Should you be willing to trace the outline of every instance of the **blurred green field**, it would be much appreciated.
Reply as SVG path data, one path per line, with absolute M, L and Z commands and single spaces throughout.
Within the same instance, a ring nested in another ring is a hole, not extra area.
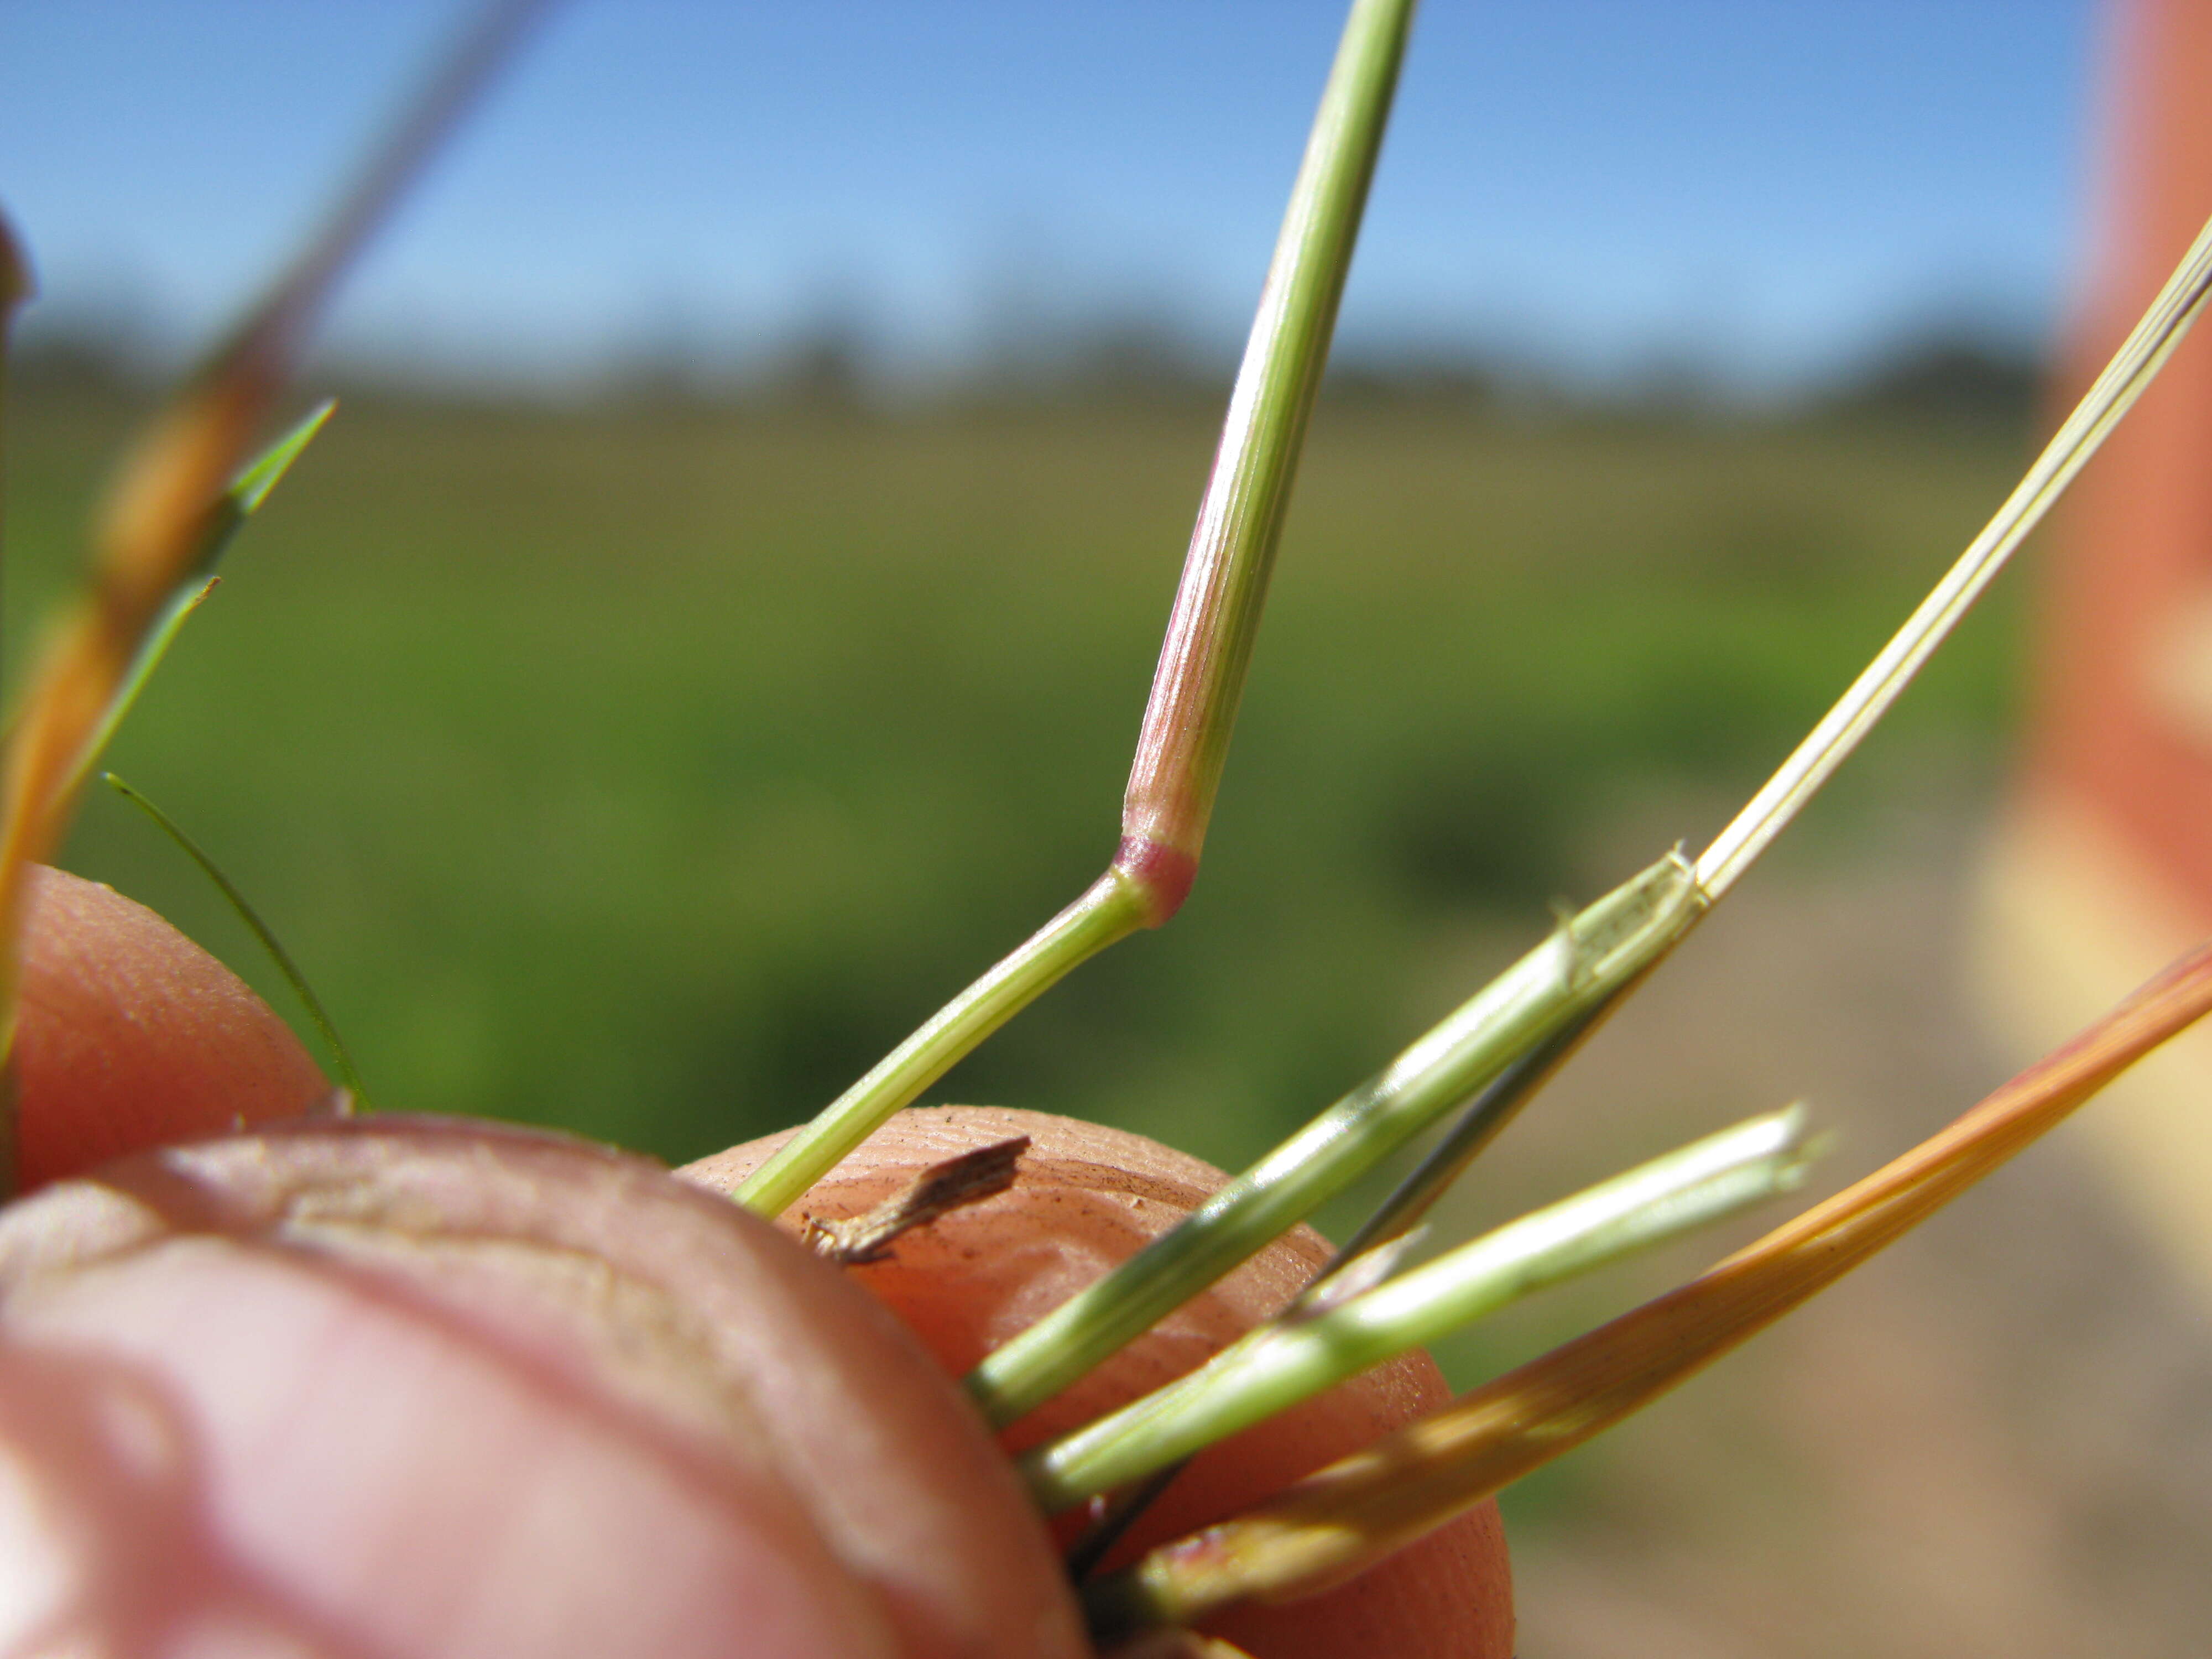
M 734 410 L 533 411 L 362 401 L 345 409 L 234 550 L 223 589 L 194 623 L 117 746 L 112 764 L 177 816 L 258 901 L 332 1006 L 382 1107 L 524 1117 L 684 1159 L 803 1117 L 1088 880 L 1112 850 L 1122 773 L 1212 437 L 1210 411 L 1066 407 L 889 417 Z M 1181 918 L 1084 969 L 933 1093 L 1116 1119 L 1234 1163 L 1336 1094 L 1474 988 L 1465 968 L 1534 939 L 1554 897 L 1589 897 L 1677 838 L 1705 836 L 1841 685 L 2001 496 L 2022 458 L 2018 434 L 1899 424 L 1549 422 L 1339 405 L 1319 416 L 1203 876 Z M 1789 854 L 1818 859 L 1875 797 L 1945 771 L 1994 777 L 2014 704 L 2014 617 L 2004 600 L 1972 624 Z M 10 414 L 11 648 L 67 567 L 123 411 L 95 396 L 21 392 Z M 270 975 L 199 878 L 128 806 L 101 793 L 64 860 L 158 907 L 267 988 Z

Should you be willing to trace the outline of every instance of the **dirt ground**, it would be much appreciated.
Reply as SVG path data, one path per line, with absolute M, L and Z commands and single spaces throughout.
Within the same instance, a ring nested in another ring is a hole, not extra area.
M 2203 1655 L 2212 1621 L 2212 1316 L 2137 1231 L 2068 1125 L 1897 1249 L 1645 1414 L 1571 1458 L 1553 1492 L 1511 1497 L 1523 1659 L 1748 1659 L 1748 1656 Z M 2014 1067 L 1975 1024 L 1962 967 L 1981 812 L 1941 803 L 1899 809 L 1842 846 L 1755 873 L 1499 1147 L 1493 1184 L 1545 1196 L 1594 1175 L 1592 1143 L 1646 1151 L 1802 1095 L 1841 1137 L 1811 1189 L 1822 1194 L 1867 1170 L 1970 1105 Z M 1577 1305 L 1581 1324 L 1678 1279 L 1718 1252 L 1710 1239 L 1625 1287 L 1619 1279 Z M 1536 1321 L 1547 1341 L 1573 1325 L 1557 1311 Z

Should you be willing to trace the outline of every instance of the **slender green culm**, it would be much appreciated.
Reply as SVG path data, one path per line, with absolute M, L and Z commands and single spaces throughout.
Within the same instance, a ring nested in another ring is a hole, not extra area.
M 1413 0 L 1357 0 L 1351 10 L 1279 237 L 1181 579 L 1125 794 L 1120 864 L 1157 875 L 1170 912 L 1194 873 L 1231 741 L 1308 423 L 1322 376 L 1338 310 L 1411 26 Z
M 759 1214 L 780 1214 L 900 1108 L 1073 968 L 1145 925 L 1146 897 L 1120 871 L 1109 870 L 1076 901 L 939 1012 L 809 1123 L 737 1188 L 733 1197 Z
M 264 501 L 336 410 L 336 400 L 326 400 L 295 425 L 241 472 L 225 492 L 207 524 L 206 538 L 198 567 L 205 579 L 177 592 L 155 623 L 82 753 L 76 775 L 64 787 L 73 795 L 101 758 L 189 619 L 212 593 L 220 580 L 214 574 L 234 537 Z
M 1316 1295 L 1344 1267 L 1419 1225 L 1431 1207 L 1510 1123 L 1524 1103 L 1563 1064 L 1607 1009 L 1617 1004 L 1626 986 L 1604 1003 L 1576 1018 L 1541 1043 L 1519 1056 L 1464 1107 L 1436 1144 L 1348 1240 L 1308 1287 L 1306 1296 Z
M 2125 341 L 2019 484 L 1943 579 L 1771 779 L 1697 860 L 1694 872 L 1709 907 L 1726 893 L 1833 774 L 1917 675 L 2157 374 L 2203 309 L 2212 289 L 2212 222 L 2209 222 Z M 1359 1231 L 1338 1261 L 1360 1253 L 1413 1223 L 1496 1135 L 1572 1050 L 1581 1034 L 1563 1031 L 1541 1052 L 1527 1054 L 1469 1108 L 1445 1139 Z M 1583 1018 L 1593 1024 L 1606 1010 L 1599 1006 Z M 1615 1002 L 1635 988 L 1624 985 Z
M 179 825 L 149 798 L 112 772 L 105 772 L 101 781 L 139 809 L 206 875 L 272 960 L 323 1040 L 341 1083 L 356 1106 L 366 1109 L 369 1103 L 359 1070 L 324 1005 L 294 959 L 256 909 L 211 858 Z
M 1355 1297 L 1260 1327 L 1179 1382 L 1024 1455 L 1017 1465 L 1036 1502 L 1049 1514 L 1142 1478 L 1409 1349 L 1426 1345 L 1534 1291 L 1678 1237 L 1801 1185 L 1811 1157 L 1802 1108 L 1795 1107 L 1737 1125 L 1508 1224 Z
M 779 1214 L 883 1123 L 1077 965 L 1133 933 L 1164 923 L 1178 909 L 1192 883 L 1237 712 L 1305 431 L 1317 392 L 1409 30 L 1413 0 L 1355 0 L 1328 78 L 1277 243 L 1182 577 L 1125 794 L 1121 842 L 1109 871 L 1076 901 L 900 1044 L 738 1188 L 737 1200 L 765 1215 Z
M 966 1379 L 971 1395 L 994 1425 L 1010 1423 L 1060 1392 L 1169 1312 L 1218 1279 L 1496 1077 L 1515 1059 L 1605 999 L 1662 956 L 1690 927 L 1704 904 L 1686 861 L 1673 854 L 1581 912 L 1385 1068 L 1218 1192 L 1172 1230 L 992 1353 Z

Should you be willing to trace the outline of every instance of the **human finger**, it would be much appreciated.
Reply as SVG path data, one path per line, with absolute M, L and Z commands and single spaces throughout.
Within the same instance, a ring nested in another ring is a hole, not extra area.
M 647 1162 L 551 1136 L 481 1124 L 381 1118 L 295 1126 L 140 1156 L 0 1212 L 0 1651 L 310 1653 L 437 1659 L 465 1655 L 1048 1656 L 1073 1659 L 1083 1648 L 1056 1562 L 1002 1458 L 948 1382 L 882 1309 L 773 1230 Z
M 882 1201 L 927 1165 L 1014 1134 L 1030 1137 L 1014 1187 L 900 1239 L 890 1260 L 848 1271 L 921 1337 L 948 1372 L 960 1376 L 992 1349 L 1173 1224 L 1223 1183 L 1221 1171 L 1146 1138 L 1082 1121 L 1005 1108 L 937 1107 L 900 1112 L 796 1206 L 787 1224 L 856 1215 Z M 1360 1652 L 1417 1653 L 1451 1659 L 1503 1659 L 1512 1652 L 1511 1582 L 1497 1510 L 1487 1504 L 1358 1580 L 1291 1605 L 1247 1607 L 1206 1626 L 1263 1659 L 1332 1659 Z M 1449 1393 L 1432 1362 L 1419 1352 L 1384 1365 L 1200 1455 L 1148 1514 L 1115 1559 L 1233 1512 L 1445 1402 Z M 1301 1226 L 1178 1310 L 1090 1376 L 1008 1431 L 1004 1443 L 1015 1450 L 1072 1428 L 1183 1374 L 1282 1306 L 1328 1257 L 1327 1243 Z M 778 1134 L 689 1165 L 678 1173 L 726 1193 L 787 1138 Z
M 330 1095 L 331 1086 L 289 1028 L 234 974 L 153 912 L 104 885 L 42 866 L 29 879 L 13 1058 L 16 1073 L 18 1188 L 23 1191 L 143 1148 L 307 1113 Z

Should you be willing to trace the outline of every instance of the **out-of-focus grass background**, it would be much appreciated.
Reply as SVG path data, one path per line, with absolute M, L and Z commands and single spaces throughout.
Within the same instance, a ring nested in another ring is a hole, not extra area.
M 550 1122 L 682 1159 L 802 1118 L 1090 878 L 1112 848 L 1120 786 L 1218 409 L 1191 398 L 950 407 L 888 416 L 810 403 L 546 410 L 363 400 L 346 406 L 264 514 L 113 752 L 114 767 L 167 806 L 266 907 L 353 1036 L 379 1104 Z M 1476 936 L 1510 950 L 1677 839 L 1705 835 L 1820 711 L 2002 493 L 2022 454 L 2020 423 L 1832 411 L 1762 421 L 1498 413 L 1370 392 L 1334 400 L 1318 422 L 1228 784 L 1195 897 L 1176 924 L 1090 967 L 951 1079 L 941 1092 L 1116 1119 L 1237 1164 L 1356 1079 L 1480 981 L 1437 967 Z M 1810 836 L 1833 836 L 1911 757 L 1938 750 L 1981 782 L 2002 762 L 2013 632 L 2002 614 L 1976 624 Z M 19 401 L 14 520 L 26 558 L 70 550 L 124 408 L 92 386 L 64 384 Z M 94 799 L 69 857 L 180 920 L 248 972 L 260 964 L 175 854 L 120 801 Z

